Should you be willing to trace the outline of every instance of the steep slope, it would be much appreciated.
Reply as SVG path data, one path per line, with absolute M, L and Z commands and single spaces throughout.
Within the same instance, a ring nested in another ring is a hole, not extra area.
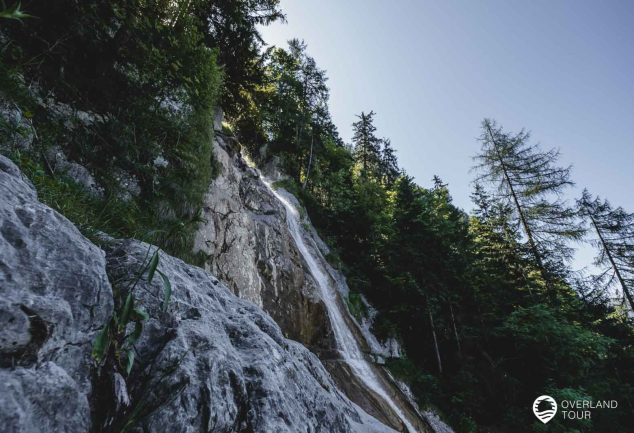
M 161 310 L 160 286 L 139 280 L 135 294 L 138 302 L 150 315 L 137 348 L 137 361 L 126 380 L 105 368 L 98 376 L 89 353 L 97 332 L 108 322 L 113 310 L 113 296 L 141 267 L 151 246 L 135 241 L 105 240 L 104 251 L 83 237 L 69 221 L 38 201 L 34 189 L 10 161 L 0 155 L 0 318 L 0 424 L 6 432 L 68 432 L 109 431 L 132 420 L 141 424 L 144 432 L 246 431 L 251 432 L 391 432 L 343 396 L 317 358 L 298 343 L 285 339 L 273 320 L 252 303 L 237 298 L 211 274 L 161 253 L 159 269 L 171 282 L 174 294 L 166 311 Z
M 302 260 L 288 231 L 284 217 L 284 209 L 261 180 L 256 170 L 247 166 L 239 153 L 239 146 L 236 140 L 217 131 L 214 143 L 214 156 L 219 165 L 220 173 L 210 187 L 205 197 L 204 220 L 197 233 L 195 249 L 209 256 L 206 268 L 229 286 L 237 295 L 262 307 L 275 319 L 287 337 L 299 341 L 312 348 L 328 347 L 332 340 L 325 310 L 317 294 L 316 284 L 310 273 L 305 272 Z
M 235 293 L 259 304 L 277 321 L 285 334 L 297 339 L 316 352 L 347 396 L 384 423 L 400 430 L 431 431 L 430 425 L 380 367 L 368 362 L 370 349 L 362 334 L 362 330 L 350 316 L 341 298 L 348 290 L 343 275 L 331 267 L 324 258 L 328 250 L 292 196 L 275 190 L 269 181 L 264 181 L 255 169 L 248 166 L 240 154 L 240 146 L 233 138 L 217 134 L 214 153 L 220 164 L 220 174 L 210 187 L 207 195 L 204 217 L 207 222 L 199 229 L 197 247 L 209 257 L 207 267 L 234 289 Z M 275 177 L 274 169 L 269 167 L 268 174 Z
M 93 391 L 90 354 L 92 342 L 98 330 L 107 322 L 113 311 L 112 289 L 105 271 L 105 253 L 84 238 L 70 222 L 53 210 L 38 202 L 34 189 L 12 162 L 0 155 L 0 324 L 0 424 L 6 432 L 87 432 L 90 426 L 90 410 L 89 397 Z

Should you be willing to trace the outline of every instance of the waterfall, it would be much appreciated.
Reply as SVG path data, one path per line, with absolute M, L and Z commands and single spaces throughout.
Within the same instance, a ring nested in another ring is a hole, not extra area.
M 294 205 L 286 198 L 275 190 L 269 182 L 262 178 L 267 187 L 286 209 L 288 227 L 299 251 L 308 265 L 310 271 L 320 290 L 323 301 L 326 307 L 339 352 L 341 356 L 356 377 L 370 390 L 383 399 L 400 419 L 406 427 L 408 432 L 413 433 L 417 431 L 409 421 L 399 406 L 392 398 L 381 382 L 374 370 L 362 352 L 353 332 L 350 328 L 346 319 L 347 311 L 343 310 L 338 300 L 338 290 L 330 282 L 327 271 L 322 264 L 326 262 L 317 247 L 309 249 L 303 236 L 300 221 L 300 214 Z

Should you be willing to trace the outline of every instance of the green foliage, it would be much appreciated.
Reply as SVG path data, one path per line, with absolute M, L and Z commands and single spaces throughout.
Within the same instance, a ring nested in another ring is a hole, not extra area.
M 409 358 L 405 357 L 401 358 L 390 358 L 386 360 L 386 366 L 391 373 L 397 378 L 408 384 L 416 396 L 421 407 L 426 407 L 431 404 L 435 395 L 440 391 L 439 386 L 439 382 L 435 376 L 424 371 Z
M 360 322 L 362 319 L 368 315 L 368 310 L 359 293 L 350 292 L 346 300 L 349 312 Z
M 216 170 L 211 151 L 212 116 L 219 99 L 232 126 L 222 125 L 225 135 L 234 131 L 257 162 L 278 161 L 290 178 L 277 184 L 295 195 L 333 251 L 329 260 L 345 271 L 351 291 L 347 301 L 350 312 L 358 318 L 366 313 L 361 294 L 379 310 L 375 330 L 380 337 L 395 336 L 403 343 L 408 357 L 388 362 L 388 369 L 412 387 L 422 405 L 437 407 L 459 432 L 496 431 L 602 432 L 631 431 L 634 409 L 634 327 L 624 311 L 589 291 L 575 292 L 565 260 L 571 253 L 568 239 L 578 239 L 582 232 L 572 211 L 557 195 L 571 183 L 569 169 L 556 166 L 558 152 L 529 145 L 527 133 L 509 134 L 486 121 L 479 160 L 484 171 L 480 180 L 494 189 L 475 186 L 475 213 L 468 215 L 454 205 L 447 186 L 437 177 L 429 187 L 422 187 L 399 168 L 390 140 L 378 136 L 372 112 L 358 116 L 352 145 L 343 144 L 329 114 L 327 78 L 300 40 L 292 40 L 287 47 L 263 49 L 257 26 L 284 19 L 277 0 L 206 1 L 118 0 L 107 2 L 30 0 L 24 8 L 39 19 L 3 20 L 1 35 L 0 88 L 6 100 L 19 108 L 37 133 L 32 150 L 12 149 L 12 156 L 34 183 L 42 200 L 68 217 L 87 235 L 97 241 L 99 230 L 118 237 L 135 237 L 157 244 L 165 251 L 195 263 L 207 259 L 191 253 L 193 233 L 200 220 L 202 198 Z M 140 371 L 133 348 L 148 317 L 136 307 L 135 286 L 142 278 L 161 281 L 163 311 L 168 307 L 173 290 L 169 279 L 160 271 L 158 251 L 144 260 L 138 275 L 116 291 L 115 315 L 94 341 L 94 358 L 130 378 Z M 534 398 L 546 392 L 558 398 L 620 399 L 622 409 L 593 417 L 592 423 L 536 423 L 529 410 Z M 628 214 L 587 198 L 584 215 L 593 214 L 605 239 L 601 264 L 607 266 L 607 250 L 613 252 L 628 281 L 630 227 Z M 70 159 L 88 167 L 104 190 L 103 199 L 87 193 L 79 185 L 51 168 L 44 156 L 54 146 L 60 146 Z M 147 388 L 162 381 L 142 379 L 133 405 L 111 429 L 127 429 L 168 397 Z M 29 132 L 5 119 L 0 119 L 1 143 L 10 143 Z M 127 197 L 122 178 L 138 181 L 140 194 Z M 25 14 L 18 3 L 0 9 L 19 18 Z
M 583 389 L 596 398 L 608 398 L 612 387 L 632 400 L 631 377 L 625 365 L 633 357 L 633 324 L 611 306 L 598 301 L 590 303 L 580 297 L 570 285 L 565 260 L 570 251 L 564 240 L 581 235 L 570 209 L 557 199 L 556 192 L 570 183 L 568 170 L 553 166 L 557 154 L 526 145 L 527 135 L 512 136 L 493 130 L 524 183 L 515 184 L 538 254 L 534 254 L 518 215 L 518 206 L 506 197 L 477 185 L 473 198 L 477 208 L 471 217 L 453 205 L 447 186 L 436 176 L 431 187 L 423 188 L 399 170 L 389 140 L 378 138 L 372 114 L 362 114 L 355 124 L 354 147 L 343 145 L 335 130 L 327 127 L 328 116 L 308 116 L 312 101 L 304 96 L 301 76 L 307 58 L 303 46 L 294 45 L 288 51 L 277 49 L 267 53 L 267 82 L 253 97 L 260 102 L 237 127 L 252 155 L 280 158 L 291 179 L 279 184 L 302 200 L 312 221 L 339 256 L 351 290 L 347 308 L 357 318 L 362 315 L 356 294 L 363 294 L 379 312 L 374 331 L 381 337 L 395 336 L 403 343 L 408 358 L 387 363 L 392 372 L 410 384 L 420 402 L 440 409 L 459 432 L 473 432 L 493 426 L 505 431 L 531 431 L 534 420 L 529 408 L 535 397 L 549 390 Z M 631 426 L 630 407 L 592 426 L 608 433 L 615 425 L 624 431 Z M 505 192 L 503 173 L 493 147 L 485 149 L 494 180 L 500 182 Z M 311 147 L 308 132 L 322 127 L 318 144 Z M 569 427 L 582 432 L 588 429 L 583 423 Z M 623 376 L 618 385 L 614 380 L 615 368 Z M 323 76 L 313 75 L 316 84 L 324 84 Z M 523 156 L 532 162 L 523 165 Z M 543 273 L 545 261 L 549 272 Z
M 153 233 L 153 240 L 168 252 L 190 261 L 196 260 L 190 252 L 204 194 L 216 170 L 212 155 L 212 117 L 222 84 L 222 73 L 217 63 L 218 49 L 205 43 L 205 34 L 192 8 L 163 1 L 120 0 L 112 2 L 53 2 L 35 0 L 28 2 L 28 10 L 40 18 L 2 27 L 3 40 L 2 83 L 8 97 L 24 111 L 32 113 L 32 123 L 37 132 L 35 146 L 29 158 L 47 165 L 43 157 L 51 146 L 60 146 L 67 156 L 90 170 L 111 201 L 129 195 L 125 184 L 128 179 L 139 186 L 139 195 L 133 194 L 130 207 L 143 209 L 144 216 L 131 218 L 121 231 L 134 234 L 140 228 Z M 24 83 L 37 82 L 39 88 L 54 99 L 36 100 Z M 93 227 L 102 230 L 107 228 L 95 221 Z
M 222 65 L 225 76 L 221 101 L 227 115 L 236 124 L 253 112 L 253 96 L 266 81 L 261 51 L 263 44 L 259 31 L 260 26 L 265 26 L 277 21 L 284 21 L 285 17 L 279 7 L 280 0 L 194 0 L 185 2 L 177 2 L 182 8 L 184 4 L 197 19 L 198 31 L 205 36 L 205 45 L 218 48 L 218 63 Z
M 572 257 L 572 250 L 567 243 L 571 240 L 579 240 L 585 232 L 577 221 L 575 213 L 562 198 L 562 191 L 574 184 L 570 179 L 570 167 L 560 167 L 556 165 L 560 155 L 558 151 L 553 149 L 543 150 L 537 145 L 529 144 L 530 134 L 522 130 L 516 134 L 505 133 L 493 120 L 485 119 L 482 125 L 482 150 L 475 158 L 478 164 L 476 168 L 481 171 L 478 181 L 490 184 L 498 200 L 514 208 L 514 217 L 521 226 L 527 239 L 527 243 L 546 281 L 550 283 L 554 276 L 564 274 L 563 263 Z
M 301 190 L 298 184 L 294 180 L 290 179 L 284 179 L 273 182 L 272 187 L 277 190 L 278 189 L 284 189 L 297 197 L 301 197 Z
M 556 316 L 555 312 L 544 305 L 535 305 L 526 308 L 520 307 L 513 312 L 505 321 L 501 328 L 501 332 L 513 338 L 518 355 L 522 356 L 525 361 L 532 359 L 552 369 L 549 373 L 550 377 L 556 374 L 564 376 L 571 374 L 570 382 L 574 383 L 578 376 L 587 374 L 590 368 L 599 361 L 607 358 L 608 350 L 614 342 L 610 339 L 588 330 L 577 324 L 567 322 Z
M 599 251 L 594 264 L 599 267 L 599 273 L 591 278 L 592 289 L 590 295 L 606 298 L 608 293 L 615 288 L 622 293 L 624 300 L 628 301 L 630 310 L 634 311 L 634 248 L 634 214 L 626 212 L 622 207 L 613 208 L 607 200 L 602 201 L 597 197 L 592 197 L 588 191 L 584 190 L 581 197 L 577 202 L 578 211 L 580 215 L 588 220 L 596 237 L 593 245 Z
M 3 0 L 0 4 L 0 18 L 17 20 L 21 20 L 25 18 L 31 18 L 32 16 L 24 12 L 21 8 L 21 2 L 18 1 L 11 6 L 7 7 L 5 2 Z
M 143 324 L 149 317 L 147 313 L 136 306 L 135 290 L 144 274 L 148 284 L 152 284 L 154 275 L 158 272 L 162 278 L 164 296 L 162 309 L 166 310 L 171 294 L 171 284 L 167 276 L 157 269 L 159 264 L 159 251 L 157 248 L 149 259 L 145 259 L 134 278 L 130 279 L 124 287 L 115 287 L 114 293 L 115 307 L 110 321 L 98 334 L 93 344 L 92 356 L 101 367 L 107 365 L 115 371 L 124 372 L 128 376 L 133 368 L 135 357 L 135 345 L 143 331 Z M 151 250 L 148 248 L 148 257 Z M 133 331 L 129 332 L 131 326 Z
M 372 176 L 377 177 L 379 174 L 379 168 L 381 160 L 380 151 L 380 140 L 375 136 L 376 128 L 373 123 L 375 113 L 371 111 L 368 113 L 361 113 L 358 117 L 359 120 L 353 124 L 354 136 L 353 134 L 354 153 L 355 159 L 358 163 L 361 176 L 365 177 Z
M 94 385 L 96 391 L 92 396 L 94 407 L 93 427 L 95 431 L 119 433 L 128 431 L 134 427 L 145 417 L 172 399 L 177 397 L 184 388 L 186 382 L 165 383 L 178 365 L 178 361 L 159 372 L 155 371 L 154 359 L 161 353 L 161 349 L 143 357 L 144 364 L 135 362 L 137 353 L 135 346 L 143 334 L 144 325 L 151 316 L 137 305 L 137 294 L 141 284 L 146 284 L 143 290 L 150 291 L 157 274 L 161 277 L 163 296 L 161 308 L 153 311 L 165 311 L 169 304 L 172 288 L 169 278 L 160 269 L 160 251 L 150 246 L 137 271 L 133 275 L 131 270 L 124 270 L 125 279 L 116 279 L 116 284 L 113 284 L 114 308 L 111 319 L 95 338 L 92 354 L 98 368 Z M 118 392 L 124 392 L 129 398 L 129 405 L 113 400 L 120 398 Z M 117 383 L 117 377 L 125 383 L 125 389 L 121 391 L 122 385 Z M 151 293 L 152 298 L 160 299 L 158 294 Z M 168 332 L 162 338 L 170 338 Z
M 140 210 L 134 203 L 122 201 L 112 196 L 102 199 L 88 193 L 83 187 L 64 175 L 52 175 L 47 169 L 44 162 L 34 160 L 27 153 L 15 152 L 12 156 L 13 161 L 20 166 L 23 172 L 35 186 L 39 200 L 55 209 L 72 221 L 80 230 L 85 235 L 95 242 L 100 243 L 98 231 L 105 231 L 113 236 L 149 239 L 151 234 L 146 231 L 145 219 L 151 217 Z

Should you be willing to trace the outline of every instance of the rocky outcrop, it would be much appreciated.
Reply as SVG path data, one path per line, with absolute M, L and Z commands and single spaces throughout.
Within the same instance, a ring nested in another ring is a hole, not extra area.
M 287 337 L 299 341 L 316 351 L 333 346 L 327 314 L 319 297 L 313 277 L 307 271 L 287 228 L 285 211 L 260 178 L 256 170 L 248 166 L 240 155 L 239 146 L 232 137 L 227 137 L 217 130 L 214 145 L 214 154 L 220 173 L 212 183 L 204 199 L 203 218 L 205 222 L 199 228 L 196 239 L 195 252 L 201 251 L 209 258 L 205 267 L 224 282 L 239 296 L 260 306 L 272 316 Z
M 285 338 L 273 320 L 254 304 L 236 297 L 215 278 L 206 272 L 168 256 L 161 256 L 159 268 L 170 280 L 175 293 L 166 316 L 160 309 L 160 287 L 142 284 L 137 292 L 151 318 L 146 325 L 147 333 L 137 346 L 140 358 L 152 363 L 157 371 L 173 371 L 159 388 L 170 390 L 182 388 L 177 397 L 150 416 L 142 425 L 150 431 L 170 431 L 195 432 L 203 431 L 292 432 L 304 431 L 319 432 L 377 432 L 390 430 L 360 410 L 342 395 L 315 355 L 300 344 Z M 138 269 L 147 253 L 148 245 L 133 241 L 117 241 L 108 247 L 109 274 L 114 281 L 120 279 L 132 269 Z M 156 347 L 165 348 L 155 356 Z
M 112 290 L 106 274 L 104 252 L 84 238 L 70 222 L 53 210 L 38 202 L 34 189 L 9 160 L 0 155 L 0 424 L 5 432 L 86 432 L 91 424 L 89 397 L 92 391 L 90 354 L 92 342 L 96 333 L 111 316 L 113 305 Z
M 122 281 L 130 280 L 143 265 L 151 246 L 135 241 L 106 240 L 105 252 L 83 237 L 69 221 L 38 201 L 32 187 L 8 159 L 0 157 L 0 391 L 0 424 L 6 432 L 88 432 L 92 426 L 97 432 L 122 421 L 95 417 L 105 409 L 95 404 L 120 406 L 109 413 L 121 414 L 145 432 L 363 432 L 387 432 L 391 430 L 376 421 L 341 394 L 315 355 L 299 344 L 286 339 L 274 321 L 255 304 L 238 298 L 209 273 L 161 253 L 159 269 L 172 284 L 173 297 L 165 312 L 161 307 L 160 286 L 140 280 L 135 289 L 136 302 L 150 314 L 137 347 L 137 358 L 129 378 L 113 375 L 111 381 L 102 380 L 113 372 L 103 369 L 98 376 L 90 354 L 96 333 L 108 322 L 113 310 L 113 293 L 123 290 Z M 119 400 L 104 401 L 103 396 L 116 394 Z M 101 389 L 102 383 L 114 383 L 114 389 Z
M 296 199 L 291 194 L 273 189 L 255 168 L 250 167 L 240 153 L 240 146 L 233 138 L 216 131 L 214 154 L 219 166 L 219 174 L 212 183 L 205 198 L 204 221 L 197 234 L 196 249 L 208 257 L 206 267 L 232 288 L 237 295 L 257 303 L 274 318 L 286 335 L 303 343 L 319 356 L 338 386 L 347 396 L 375 418 L 396 429 L 404 429 L 402 418 L 406 416 L 415 431 L 429 431 L 429 426 L 416 409 L 381 369 L 367 364 L 371 360 L 382 360 L 397 350 L 390 352 L 363 325 L 358 325 L 348 313 L 342 301 L 348 295 L 348 288 L 343 275 L 327 263 L 328 248 L 320 238 Z M 372 377 L 359 378 L 357 369 L 351 369 L 349 355 L 337 340 L 332 317 L 332 307 L 342 311 L 340 327 L 346 327 L 362 351 L 352 357 L 355 364 L 365 363 L 364 371 Z M 281 179 L 280 174 L 274 166 L 265 168 L 269 181 Z M 322 282 L 315 281 L 316 276 L 308 262 L 312 259 L 319 272 Z M 339 298 L 334 307 L 324 302 L 324 296 Z M 299 221 L 289 221 L 289 212 L 296 213 L 294 209 L 299 210 Z M 292 234 L 289 225 L 299 226 L 301 233 Z M 324 295 L 323 284 L 333 288 L 333 293 Z M 305 248 L 300 252 L 297 237 L 305 239 L 302 244 Z M 290 208 L 282 203 L 291 203 Z M 370 387 L 370 383 L 381 392 Z

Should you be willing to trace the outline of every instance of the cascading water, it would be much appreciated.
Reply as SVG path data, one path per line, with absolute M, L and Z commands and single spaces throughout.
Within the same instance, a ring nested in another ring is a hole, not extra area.
M 342 310 L 341 305 L 337 300 L 338 293 L 337 288 L 332 286 L 328 274 L 323 265 L 323 257 L 316 259 L 315 255 L 321 254 L 318 248 L 309 249 L 302 233 L 299 212 L 289 200 L 275 190 L 270 183 L 263 178 L 264 182 L 273 194 L 285 208 L 287 213 L 287 223 L 291 234 L 299 250 L 306 262 L 313 277 L 316 281 L 328 313 L 338 349 L 343 359 L 349 366 L 354 374 L 367 388 L 383 399 L 400 419 L 406 427 L 408 432 L 413 433 L 417 431 L 413 426 L 382 384 L 372 367 L 366 359 L 356 339 L 345 318 L 346 312 Z

